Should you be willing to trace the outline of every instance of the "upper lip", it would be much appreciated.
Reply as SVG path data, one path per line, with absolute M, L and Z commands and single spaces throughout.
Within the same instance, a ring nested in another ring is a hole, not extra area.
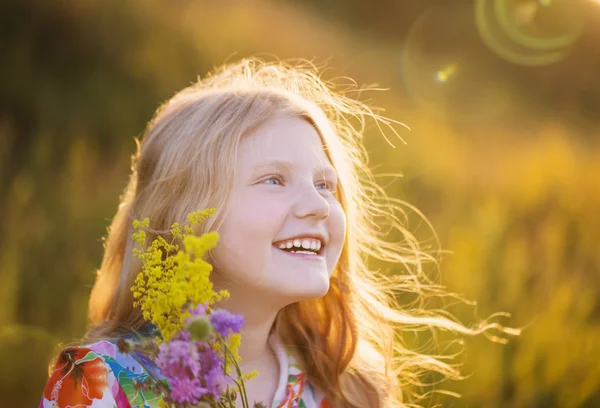
M 274 242 L 274 244 L 278 244 L 283 242 L 292 240 L 296 239 L 309 238 L 319 239 L 323 248 L 327 244 L 327 239 L 324 234 L 318 233 L 319 232 L 315 233 L 308 233 L 298 234 L 294 236 L 285 239 L 279 240 Z

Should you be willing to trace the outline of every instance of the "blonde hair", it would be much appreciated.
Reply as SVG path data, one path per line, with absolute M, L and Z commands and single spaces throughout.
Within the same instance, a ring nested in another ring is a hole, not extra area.
M 330 290 L 321 298 L 298 302 L 281 309 L 274 326 L 283 341 L 294 345 L 310 382 L 325 391 L 334 406 L 339 408 L 415 406 L 424 396 L 412 390 L 423 383 L 421 379 L 427 372 L 437 372 L 448 378 L 462 378 L 456 368 L 443 361 L 443 357 L 420 354 L 405 347 L 402 337 L 403 332 L 435 327 L 470 335 L 497 329 L 507 334 L 509 330 L 495 323 L 482 322 L 475 328 L 467 328 L 443 312 L 425 311 L 422 306 L 409 310 L 401 308 L 394 297 L 399 292 L 416 294 L 420 300 L 433 295 L 447 295 L 442 288 L 429 280 L 422 267 L 427 261 L 437 265 L 436 255 L 422 249 L 418 241 L 403 225 L 397 214 L 405 203 L 386 196 L 366 166 L 367 156 L 361 140 L 367 118 L 392 129 L 395 122 L 378 115 L 365 104 L 349 97 L 320 78 L 316 67 L 307 61 L 270 63 L 253 57 L 216 69 L 213 74 L 182 90 L 161 106 L 148 125 L 132 161 L 132 173 L 108 232 L 104 255 L 90 299 L 90 318 L 92 327 L 87 336 L 88 340 L 118 335 L 122 331 L 139 328 L 144 324 L 140 311 L 134 308 L 130 288 L 141 266 L 132 256 L 132 220 L 149 216 L 152 229 L 149 240 L 160 234 L 167 239 L 172 222 L 184 222 L 187 214 L 198 209 L 213 207 L 218 210 L 197 233 L 218 229 L 224 218 L 240 140 L 251 131 L 275 115 L 294 115 L 307 119 L 321 135 L 328 156 L 339 175 L 338 197 L 347 218 L 347 233 L 340 259 L 330 280 Z M 399 265 L 402 271 L 391 276 L 369 269 L 366 261 L 370 258 Z M 390 243 L 384 239 L 393 229 L 402 235 L 403 243 Z

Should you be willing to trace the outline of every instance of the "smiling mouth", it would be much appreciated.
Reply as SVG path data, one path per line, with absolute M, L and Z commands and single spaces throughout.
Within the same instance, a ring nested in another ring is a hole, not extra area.
M 275 245 L 273 245 L 273 248 L 290 256 L 309 258 L 323 258 L 324 252 L 324 245 L 317 251 L 313 251 L 305 249 L 296 248 L 288 249 L 282 249 Z

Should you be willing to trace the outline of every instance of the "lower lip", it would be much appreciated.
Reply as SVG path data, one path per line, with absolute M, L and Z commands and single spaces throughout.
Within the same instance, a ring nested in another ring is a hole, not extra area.
M 276 250 L 288 256 L 299 258 L 307 260 L 322 260 L 325 258 L 321 255 L 315 254 L 313 254 L 295 253 L 282 250 L 276 247 L 274 247 Z

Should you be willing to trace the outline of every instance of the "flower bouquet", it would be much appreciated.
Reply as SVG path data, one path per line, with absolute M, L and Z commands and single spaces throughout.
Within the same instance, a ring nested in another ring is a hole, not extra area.
M 185 226 L 175 222 L 171 227 L 172 243 L 159 236 L 144 249 L 134 248 L 134 255 L 142 262 L 142 268 L 132 288 L 135 306 L 140 308 L 147 323 L 156 328 L 157 335 L 142 337 L 136 340 L 126 339 L 119 340 L 118 346 L 121 351 L 129 354 L 142 366 L 148 375 L 146 381 L 135 384 L 141 389 L 151 390 L 157 395 L 162 395 L 161 408 L 198 408 L 203 407 L 234 408 L 239 395 L 243 408 L 250 408 L 246 393 L 244 380 L 248 380 L 257 375 L 256 371 L 244 375 L 238 364 L 240 360 L 238 350 L 241 340 L 240 330 L 244 323 L 243 317 L 214 307 L 218 301 L 228 298 L 229 293 L 225 291 L 215 292 L 209 277 L 213 267 L 203 259 L 206 251 L 214 247 L 218 240 L 218 232 L 209 232 L 201 236 L 195 236 L 192 227 L 198 225 L 215 213 L 213 208 L 188 214 Z M 141 247 L 145 248 L 146 232 L 150 222 L 147 218 L 142 221 L 135 220 L 133 238 Z M 254 408 L 264 407 L 263 403 L 253 403 Z M 183 249 L 174 243 L 176 239 L 183 244 Z M 159 369 L 160 375 L 154 372 L 150 365 Z

